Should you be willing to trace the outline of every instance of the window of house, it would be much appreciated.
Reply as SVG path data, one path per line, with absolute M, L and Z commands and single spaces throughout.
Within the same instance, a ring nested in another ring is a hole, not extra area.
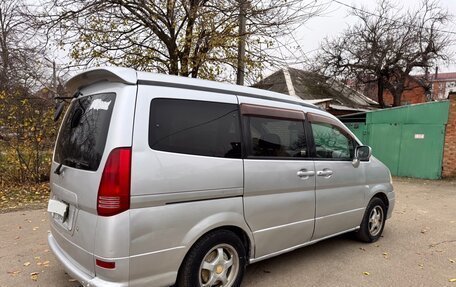
M 247 118 L 249 133 L 249 156 L 260 157 L 270 157 L 301 158 L 307 156 L 307 146 L 305 138 L 304 126 L 303 121 L 297 120 L 280 119 L 256 116 L 249 116 Z
M 232 104 L 190 100 L 170 99 L 158 98 L 151 100 L 149 128 L 149 146 L 155 150 L 205 156 L 232 158 L 241 158 L 241 144 L 239 110 L 238 105 Z

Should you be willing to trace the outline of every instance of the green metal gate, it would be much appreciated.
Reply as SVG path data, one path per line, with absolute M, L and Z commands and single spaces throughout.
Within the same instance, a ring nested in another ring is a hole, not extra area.
M 361 140 L 362 142 L 366 142 L 367 140 L 367 127 L 365 123 L 345 123 L 350 130 L 355 134 L 357 138 Z
M 372 148 L 374 156 L 380 159 L 384 164 L 388 166 L 390 170 L 393 175 L 398 175 L 399 169 L 399 152 L 401 145 L 401 125 L 395 124 L 386 124 L 373 124 L 369 125 L 370 129 L 368 132 L 368 140 L 366 144 L 370 145 Z
M 339 117 L 347 126 L 363 143 L 371 146 L 375 156 L 388 166 L 393 175 L 432 179 L 441 178 L 443 150 L 445 135 L 445 126 L 448 120 L 449 106 L 449 101 L 442 101 L 401 107 L 375 111 L 365 113 L 365 117 L 361 119 L 352 115 Z
M 402 176 L 436 179 L 441 178 L 444 140 L 444 133 L 445 129 L 444 125 L 422 124 L 404 124 L 402 131 L 399 164 L 397 175 Z

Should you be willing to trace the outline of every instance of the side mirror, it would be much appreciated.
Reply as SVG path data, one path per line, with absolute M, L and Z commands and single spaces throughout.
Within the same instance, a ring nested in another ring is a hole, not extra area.
M 355 150 L 355 158 L 357 158 L 361 161 L 365 161 L 369 160 L 372 154 L 372 150 L 371 147 L 367 146 L 358 146 Z
M 371 147 L 367 146 L 357 146 L 355 150 L 355 154 L 352 163 L 355 168 L 359 166 L 361 160 L 362 161 L 368 161 L 370 158 L 372 154 L 372 150 Z

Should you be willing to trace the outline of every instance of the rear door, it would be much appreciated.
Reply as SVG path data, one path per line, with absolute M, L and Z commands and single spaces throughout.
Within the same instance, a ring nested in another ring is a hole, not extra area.
M 132 125 L 135 99 L 136 95 L 136 86 L 117 83 L 103 83 L 89 86 L 81 91 L 82 95 L 72 101 L 63 120 L 56 143 L 51 171 L 51 200 L 63 204 L 63 216 L 56 213 L 51 213 L 51 232 L 59 245 L 86 273 L 94 275 L 95 271 L 93 254 L 96 250 L 97 210 L 97 195 L 102 172 L 109 153 L 112 149 L 121 146 L 131 146 Z M 128 255 L 127 249 L 124 255 Z
M 335 120 L 325 116 L 307 113 L 313 137 L 314 143 L 313 157 L 315 161 L 316 179 L 316 208 L 315 231 L 313 238 L 318 239 L 354 228 L 360 224 L 364 213 L 364 198 L 367 191 L 365 176 L 365 166 L 368 162 L 361 162 L 357 168 L 352 165 L 352 160 L 357 143 L 342 124 Z
M 241 104 L 241 111 L 243 119 L 243 129 L 246 146 L 244 164 L 245 181 L 244 186 L 244 206 L 245 218 L 253 233 L 255 241 L 255 255 L 256 259 L 302 244 L 310 240 L 314 227 L 315 197 L 315 174 L 313 161 L 308 159 L 308 148 L 304 124 L 304 113 L 294 105 L 243 97 L 239 97 Z

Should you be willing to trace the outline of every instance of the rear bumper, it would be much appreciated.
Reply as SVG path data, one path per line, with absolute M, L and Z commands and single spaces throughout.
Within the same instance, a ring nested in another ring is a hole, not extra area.
M 128 286 L 128 284 L 122 283 L 116 283 L 103 280 L 95 276 L 94 277 L 88 274 L 70 260 L 69 257 L 59 246 L 52 234 L 50 233 L 48 236 L 48 243 L 51 249 L 58 260 L 63 266 L 67 273 L 75 279 L 79 281 L 83 286 L 100 287 L 119 287 Z

